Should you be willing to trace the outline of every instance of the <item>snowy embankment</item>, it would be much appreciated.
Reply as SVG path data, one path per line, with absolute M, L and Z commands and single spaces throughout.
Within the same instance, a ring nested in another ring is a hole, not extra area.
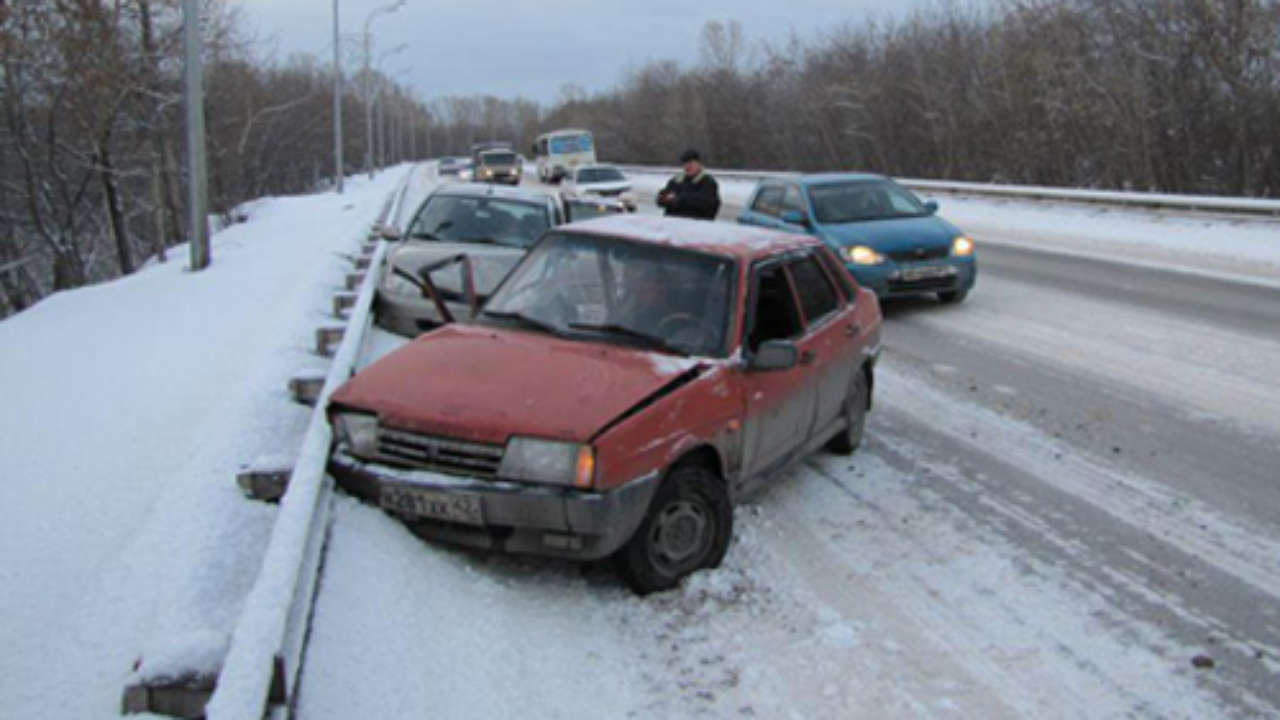
M 919 194 L 923 197 L 933 197 L 941 202 L 939 214 L 975 238 L 980 246 L 985 243 L 1017 246 L 1253 283 L 1280 287 L 1280 223 L 1274 219 L 1189 212 L 1181 210 L 1148 210 L 1066 202 L 995 198 L 973 195 Z M 733 220 L 750 196 L 755 181 L 728 179 L 719 182 L 723 205 L 719 219 Z M 650 200 L 668 179 L 665 175 L 632 173 L 633 188 L 643 201 Z
M 245 500 L 233 480 L 239 465 L 270 456 L 292 458 L 310 411 L 293 403 L 285 390 L 290 376 L 325 363 L 311 352 L 314 326 L 329 320 L 330 301 L 364 232 L 405 169 L 400 167 L 371 181 L 352 177 L 347 193 L 264 199 L 245 205 L 248 221 L 217 232 L 212 241 L 213 265 L 199 273 L 187 272 L 185 248 L 174 248 L 169 259 L 113 282 L 55 295 L 0 324 L 0 383 L 6 411 L 0 422 L 0 505 L 10 510 L 0 532 L 0 634 L 6 645 L 0 660 L 0 709 L 21 717 L 99 717 L 115 712 L 135 659 L 196 671 L 215 666 L 255 574 L 276 507 Z

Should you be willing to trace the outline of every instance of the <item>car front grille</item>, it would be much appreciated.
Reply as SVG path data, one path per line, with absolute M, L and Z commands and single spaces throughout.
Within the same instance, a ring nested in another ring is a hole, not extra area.
M 380 459 L 409 467 L 436 471 L 449 474 L 483 478 L 495 478 L 504 453 L 504 446 L 476 443 L 388 429 L 378 428 L 378 454 Z
M 623 191 L 620 189 L 608 189 L 604 190 L 593 190 L 592 192 L 595 194 L 608 197 L 620 195 Z
M 894 262 L 908 262 L 937 259 L 947 257 L 950 251 L 950 245 L 944 245 L 933 247 L 916 247 L 903 250 L 890 251 L 888 255 Z

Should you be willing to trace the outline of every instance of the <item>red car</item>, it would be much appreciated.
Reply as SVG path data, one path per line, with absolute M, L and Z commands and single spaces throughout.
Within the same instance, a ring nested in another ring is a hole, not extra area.
M 852 452 L 861 440 L 879 348 L 881 313 L 875 294 L 859 287 L 826 246 L 812 237 L 727 224 L 629 215 L 608 217 L 554 228 L 518 263 L 473 321 L 442 326 L 369 366 L 333 393 L 328 410 L 336 441 L 329 468 L 341 486 L 403 518 L 426 537 L 486 548 L 588 560 L 614 555 L 623 577 L 638 593 L 668 588 L 697 568 L 717 566 L 731 541 L 733 503 L 758 488 L 774 473 L 824 445 L 842 454 Z

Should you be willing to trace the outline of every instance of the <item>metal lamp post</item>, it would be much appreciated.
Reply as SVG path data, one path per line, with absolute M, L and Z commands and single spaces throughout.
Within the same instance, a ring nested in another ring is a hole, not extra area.
M 370 25 L 373 19 L 380 15 L 393 12 L 403 6 L 407 0 L 398 0 L 391 4 L 374 9 L 366 18 L 364 25 L 363 39 L 364 51 L 364 82 L 366 114 L 366 139 L 365 166 L 370 178 L 374 178 L 373 155 L 373 125 L 371 87 L 370 50 Z
M 191 270 L 196 271 L 206 268 L 210 262 L 210 252 L 207 213 L 207 176 L 203 103 L 202 37 L 198 0 L 183 0 L 184 32 L 188 173 L 188 196 L 190 231 L 190 254 Z

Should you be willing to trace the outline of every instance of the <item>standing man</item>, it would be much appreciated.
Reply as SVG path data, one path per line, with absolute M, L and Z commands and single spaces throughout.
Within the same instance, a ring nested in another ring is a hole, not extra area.
M 665 215 L 710 220 L 714 220 L 721 203 L 719 195 L 717 181 L 702 167 L 700 155 L 697 150 L 689 149 L 682 154 L 680 159 L 683 164 L 683 172 L 674 176 L 659 193 L 656 200 L 657 204 L 665 208 Z

